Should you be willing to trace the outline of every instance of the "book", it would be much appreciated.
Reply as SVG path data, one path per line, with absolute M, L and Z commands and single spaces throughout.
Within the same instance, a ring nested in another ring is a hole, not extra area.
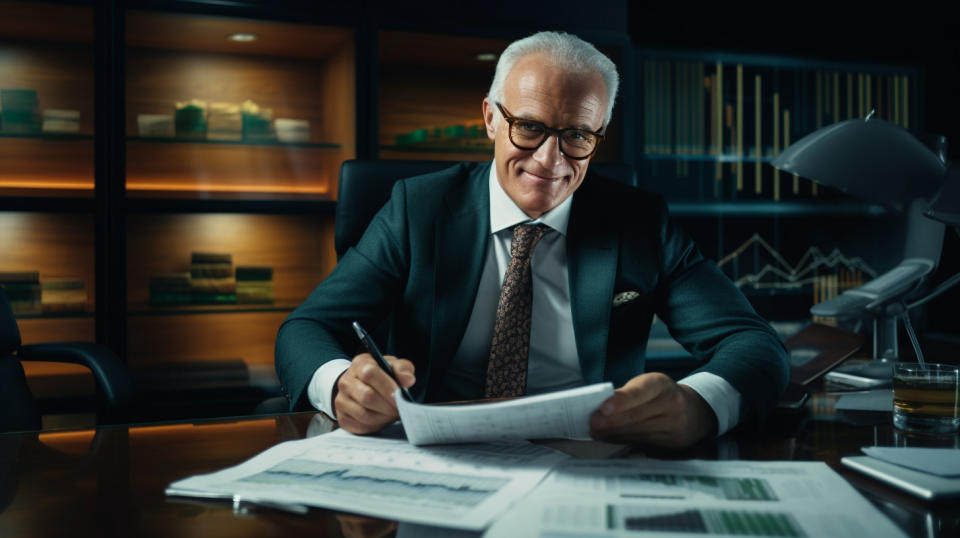
M 202 294 L 235 294 L 237 286 L 236 280 L 232 277 L 228 278 L 191 278 L 190 284 L 193 295 Z
M 154 276 L 150 279 L 150 304 L 157 305 L 179 305 L 192 303 L 193 299 L 193 291 L 191 285 L 191 278 L 189 272 L 178 272 Z
M 0 113 L 4 132 L 15 133 L 35 133 L 40 131 L 41 124 L 38 112 L 38 99 L 36 90 L 26 89 L 1 89 L 0 94 Z
M 175 136 L 174 116 L 167 114 L 138 114 L 137 118 L 138 122 L 139 135 L 143 137 L 150 137 L 171 138 Z
M 233 266 L 229 263 L 192 263 L 190 270 L 190 276 L 195 279 L 200 278 L 228 278 L 233 276 Z
M 308 120 L 285 118 L 275 118 L 274 123 L 277 139 L 279 142 L 308 142 L 310 139 L 310 124 Z
M 236 281 L 270 281 L 272 278 L 272 267 L 268 266 L 245 266 L 237 265 L 235 271 Z
M 207 134 L 207 138 L 211 140 L 217 140 L 238 141 L 243 140 L 243 123 L 239 105 L 228 103 L 211 103 L 208 110 Z
M 82 312 L 86 310 L 87 296 L 83 281 L 75 278 L 55 278 L 48 280 L 44 280 L 40 282 L 41 292 L 41 311 L 46 312 Z
M 79 132 L 80 120 L 80 112 L 76 110 L 45 109 L 43 112 L 42 132 L 47 133 L 75 133 Z
M 262 108 L 250 99 L 240 105 L 242 119 L 243 139 L 249 141 L 275 141 L 277 137 L 273 127 L 273 110 L 269 108 Z
M 248 304 L 254 303 L 267 304 L 274 302 L 274 289 L 272 281 L 249 281 L 237 281 L 236 294 L 237 302 Z
M 205 138 L 207 129 L 207 102 L 195 99 L 187 102 L 177 102 L 174 119 L 176 136 L 184 138 Z

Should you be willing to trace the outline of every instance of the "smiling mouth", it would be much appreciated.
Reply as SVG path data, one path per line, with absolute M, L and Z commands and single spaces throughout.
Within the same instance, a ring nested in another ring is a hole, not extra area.
M 556 181 L 562 178 L 558 177 L 546 176 L 536 174 L 526 170 L 522 170 L 525 174 L 534 178 L 538 180 L 545 181 Z

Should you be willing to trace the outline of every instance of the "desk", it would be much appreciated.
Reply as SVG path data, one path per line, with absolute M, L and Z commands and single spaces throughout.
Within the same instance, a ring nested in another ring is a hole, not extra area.
M 169 482 L 195 474 L 215 471 L 242 462 L 274 444 L 333 427 L 323 415 L 310 413 L 241 418 L 235 421 L 97 428 L 92 430 L 0 435 L 0 537 L 91 536 L 378 536 L 397 532 L 393 523 L 319 510 L 301 516 L 265 509 L 247 513 L 234 513 L 231 503 L 167 498 L 163 492 Z M 831 396 L 816 395 L 801 415 L 776 418 L 762 435 L 729 435 L 702 443 L 686 451 L 652 455 L 674 459 L 686 458 L 826 461 L 911 536 L 960 536 L 960 516 L 954 506 L 923 503 L 903 493 L 840 466 L 840 457 L 858 454 L 860 446 L 918 444 L 892 429 L 889 416 L 839 416 L 830 409 Z M 626 457 L 642 456 L 635 450 Z M 956 436 L 944 442 L 956 444 Z

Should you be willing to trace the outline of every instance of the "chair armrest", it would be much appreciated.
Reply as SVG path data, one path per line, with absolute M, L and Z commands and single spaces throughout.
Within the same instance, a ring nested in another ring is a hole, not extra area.
M 132 380 L 126 368 L 115 354 L 106 347 L 98 344 L 83 342 L 57 342 L 25 345 L 21 347 L 18 356 L 23 361 L 65 362 L 83 365 L 91 370 L 99 388 L 98 393 L 106 415 L 102 421 L 113 422 L 127 414 L 135 399 L 135 393 Z

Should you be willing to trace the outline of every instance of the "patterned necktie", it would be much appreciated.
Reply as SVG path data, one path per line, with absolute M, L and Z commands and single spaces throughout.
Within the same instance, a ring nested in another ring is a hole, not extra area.
M 532 281 L 530 263 L 531 252 L 548 229 L 545 225 L 521 225 L 514 226 L 510 261 L 505 274 L 498 305 L 487 370 L 485 393 L 486 398 L 521 396 L 526 393 L 526 388 L 532 306 Z

